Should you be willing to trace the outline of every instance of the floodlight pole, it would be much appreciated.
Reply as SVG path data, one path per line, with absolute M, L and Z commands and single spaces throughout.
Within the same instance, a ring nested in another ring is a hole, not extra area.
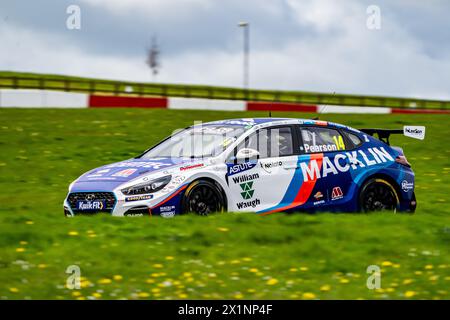
M 243 51 L 244 55 L 243 64 L 243 85 L 244 89 L 248 89 L 249 87 L 249 50 L 250 52 L 249 43 L 249 32 L 250 26 L 248 22 L 239 22 L 238 26 L 243 28 L 244 35 L 243 42 Z

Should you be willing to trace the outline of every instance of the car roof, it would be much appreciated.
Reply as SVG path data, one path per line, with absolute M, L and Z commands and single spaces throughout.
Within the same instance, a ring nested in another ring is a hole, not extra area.
M 261 125 L 268 124 L 273 125 L 291 123 L 295 123 L 308 125 L 327 126 L 337 128 L 342 128 L 357 132 L 359 132 L 359 130 L 341 124 L 320 120 L 307 119 L 299 118 L 237 118 L 235 119 L 227 119 L 204 123 L 201 125 L 216 125 L 220 124 L 225 125 L 233 125 L 247 127 L 252 127 L 256 125 Z

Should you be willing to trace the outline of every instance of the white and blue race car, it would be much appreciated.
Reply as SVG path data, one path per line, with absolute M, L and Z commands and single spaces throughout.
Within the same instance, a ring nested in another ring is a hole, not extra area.
M 402 133 L 413 138 L 424 139 L 425 127 L 406 127 L 402 130 L 364 129 L 358 130 L 339 124 L 315 120 L 278 118 L 250 118 L 218 121 L 191 126 L 174 134 L 135 158 L 103 166 L 85 173 L 72 183 L 64 203 L 64 212 L 66 216 L 104 212 L 116 216 L 131 216 L 154 215 L 169 217 L 183 213 L 192 212 L 202 215 L 222 211 L 243 212 L 249 211 L 264 215 L 279 212 L 306 211 L 372 211 L 385 210 L 414 212 L 416 205 L 414 190 L 414 174 L 401 148 L 389 146 L 389 135 L 395 133 Z

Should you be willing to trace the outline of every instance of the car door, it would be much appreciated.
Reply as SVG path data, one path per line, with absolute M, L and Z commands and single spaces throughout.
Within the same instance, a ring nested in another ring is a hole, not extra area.
M 339 130 L 323 126 L 299 126 L 300 144 L 299 170 L 301 171 L 302 187 L 305 201 L 304 208 L 326 208 L 332 210 L 332 208 L 341 205 L 349 199 L 349 189 L 352 183 L 349 160 L 345 152 L 347 148 L 348 140 L 343 136 Z
M 298 141 L 294 125 L 283 125 L 262 128 L 251 134 L 237 146 L 227 160 L 227 181 L 229 188 L 231 199 L 231 211 L 251 211 L 262 212 L 282 203 L 284 196 L 296 170 L 298 158 Z M 238 157 L 243 150 L 252 155 L 253 149 L 258 152 L 251 157 L 246 158 Z

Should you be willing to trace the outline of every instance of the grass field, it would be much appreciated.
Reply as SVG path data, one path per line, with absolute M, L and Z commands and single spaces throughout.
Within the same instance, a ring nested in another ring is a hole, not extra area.
M 415 215 L 372 214 L 350 214 L 286 215 L 281 213 L 263 217 L 250 214 L 224 214 L 204 218 L 188 215 L 172 219 L 152 218 L 115 218 L 106 216 L 63 218 L 62 205 L 69 183 L 88 169 L 134 156 L 176 129 L 192 124 L 195 119 L 204 121 L 235 117 L 267 116 L 262 113 L 119 109 L 52 110 L 2 109 L 0 113 L 0 299 L 207 299 L 211 298 L 268 299 L 450 299 L 450 261 L 449 156 L 450 116 L 441 115 L 370 115 L 326 115 L 321 118 L 357 127 L 375 127 L 398 128 L 405 124 L 427 125 L 427 136 L 425 142 L 397 136 L 391 139 L 392 144 L 402 146 L 416 173 L 418 208 Z M 82 288 L 78 290 L 66 289 L 66 268 L 75 264 L 81 268 Z M 366 286 L 368 265 L 379 265 L 381 269 L 381 289 L 369 290 Z M 299 114 L 284 113 L 273 115 L 299 117 Z

